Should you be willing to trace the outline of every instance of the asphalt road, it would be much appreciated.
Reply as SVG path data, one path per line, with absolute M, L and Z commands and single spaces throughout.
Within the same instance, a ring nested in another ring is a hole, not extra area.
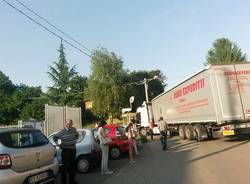
M 143 145 L 143 149 L 141 151 L 141 157 L 136 160 L 138 161 L 134 164 L 129 163 L 128 154 L 118 160 L 110 160 L 110 169 L 115 171 L 115 173 L 111 175 L 100 175 L 100 168 L 97 168 L 86 174 L 77 174 L 76 178 L 79 183 L 86 184 L 245 184 L 250 183 L 250 176 L 249 172 L 250 168 L 250 148 L 249 137 L 241 139 L 229 140 L 220 139 L 203 142 L 199 142 L 183 140 L 179 140 L 179 137 L 173 137 L 168 142 L 169 150 L 162 152 L 159 140 L 150 141 Z

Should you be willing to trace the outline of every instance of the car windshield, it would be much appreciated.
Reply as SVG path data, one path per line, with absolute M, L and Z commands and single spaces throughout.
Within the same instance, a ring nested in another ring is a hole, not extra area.
M 49 142 L 47 138 L 39 131 L 34 131 L 30 130 L 32 131 L 17 131 L 4 133 L 0 134 L 0 141 L 4 146 L 14 148 L 21 148 L 34 147 L 48 144 Z
M 81 142 L 84 138 L 86 134 L 86 131 L 78 131 L 79 137 L 77 141 L 77 143 Z
M 111 128 L 106 128 L 105 126 L 104 130 L 105 129 L 106 134 L 109 134 L 111 132 Z

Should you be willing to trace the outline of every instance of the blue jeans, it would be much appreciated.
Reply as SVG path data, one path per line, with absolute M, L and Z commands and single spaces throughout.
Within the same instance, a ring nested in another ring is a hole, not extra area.
M 166 149 L 167 147 L 167 132 L 163 131 L 161 131 L 160 134 L 160 139 L 162 146 L 163 149 Z

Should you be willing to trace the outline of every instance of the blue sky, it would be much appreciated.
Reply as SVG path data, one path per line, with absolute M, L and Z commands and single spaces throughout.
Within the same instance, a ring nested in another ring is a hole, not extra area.
M 124 62 L 124 68 L 131 70 L 149 70 L 160 69 L 168 78 L 167 83 L 171 86 L 196 72 L 202 68 L 206 58 L 208 50 L 212 47 L 212 43 L 217 39 L 222 37 L 226 37 L 237 44 L 248 57 L 250 57 L 250 13 L 249 9 L 250 5 L 250 1 L 246 0 L 229 1 L 227 0 L 205 0 L 201 1 L 197 0 L 155 0 L 128 0 L 124 1 L 120 0 L 76 0 L 72 1 L 60 0 L 19 0 L 21 1 L 67 33 L 89 48 L 94 49 L 100 46 L 104 47 L 122 57 Z M 47 75 L 48 67 L 52 62 L 57 61 L 58 54 L 57 50 L 61 41 L 30 21 L 0 0 L 0 20 L 1 24 L 0 35 L 0 70 L 7 75 L 14 84 L 23 83 L 32 86 L 41 86 L 46 90 L 46 86 L 50 86 L 51 82 Z M 64 43 L 67 60 L 71 66 L 76 65 L 79 74 L 87 76 L 90 74 L 90 58 Z M 6 0 L 23 10 L 25 10 L 13 0 Z

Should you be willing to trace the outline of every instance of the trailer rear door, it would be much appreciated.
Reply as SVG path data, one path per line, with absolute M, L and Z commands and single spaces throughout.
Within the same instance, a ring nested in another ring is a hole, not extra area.
M 250 104 L 249 100 L 250 88 L 250 64 L 237 64 L 235 65 L 216 65 L 212 67 L 215 74 L 215 83 L 216 83 L 215 93 L 218 98 L 216 99 L 220 102 L 218 104 L 221 114 L 221 121 L 241 120 L 245 120 L 246 116 L 246 112 L 248 112 L 248 118 L 250 118 Z
M 242 103 L 242 107 L 245 119 L 250 119 L 250 64 L 237 64 L 239 65 L 235 65 L 235 74 L 238 86 L 238 92 L 240 96 Z

